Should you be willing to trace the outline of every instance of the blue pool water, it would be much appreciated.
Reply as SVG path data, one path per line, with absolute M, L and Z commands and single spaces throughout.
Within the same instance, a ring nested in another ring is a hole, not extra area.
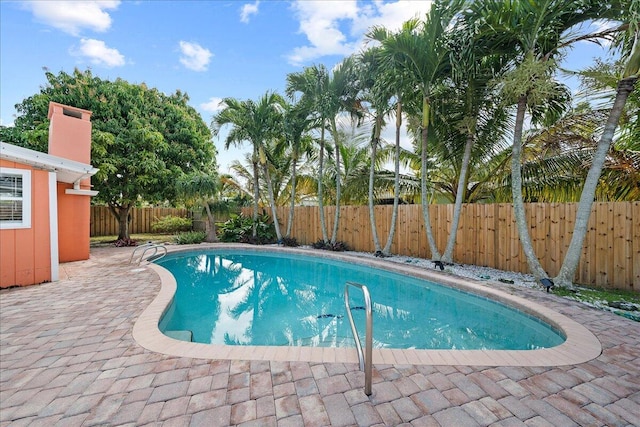
M 355 264 L 314 257 L 241 250 L 221 250 L 171 254 L 157 262 L 176 276 L 177 285 L 176 298 L 159 324 L 161 331 L 190 330 L 195 342 L 234 345 L 250 345 L 355 347 L 343 301 L 345 281 L 361 282 L 369 287 L 373 308 L 373 341 L 376 348 L 421 349 L 533 349 L 553 347 L 562 343 L 565 338 L 548 325 L 532 317 L 494 301 L 420 279 Z M 364 331 L 364 303 L 361 291 L 353 287 L 350 291 L 352 312 L 359 331 Z

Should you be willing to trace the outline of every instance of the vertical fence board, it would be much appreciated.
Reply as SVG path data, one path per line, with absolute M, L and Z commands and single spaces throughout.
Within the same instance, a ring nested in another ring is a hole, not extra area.
M 595 279 L 595 285 L 606 287 L 608 282 L 607 272 L 607 263 L 611 260 L 609 246 L 609 232 L 607 224 L 609 217 L 609 210 L 607 204 L 599 203 L 595 203 L 597 215 L 596 229 L 597 231 L 596 246 Z
M 424 228 L 424 224 L 422 214 L 420 210 L 416 205 L 412 205 L 410 211 L 410 220 L 411 218 L 410 228 L 413 236 L 415 248 L 414 252 L 412 255 L 416 257 L 427 257 L 426 238 Z
M 632 205 L 625 203 L 615 203 L 613 206 L 613 222 L 612 227 L 614 262 L 612 267 L 614 276 L 612 282 L 618 284 L 626 284 L 626 290 L 631 290 L 633 282 L 632 269 L 632 232 L 631 213 Z
M 474 264 L 481 266 L 487 266 L 488 240 L 490 236 L 490 232 L 488 226 L 488 221 L 482 221 L 483 217 L 487 219 L 487 213 L 484 208 L 489 205 L 471 204 L 470 207 L 472 208 L 475 219 L 475 225 L 474 229 L 477 230 L 477 239 Z
M 531 205 L 530 214 L 528 218 L 531 232 L 531 236 L 535 252 L 541 263 L 543 265 L 549 264 L 550 258 L 549 249 L 548 232 L 547 228 L 549 223 L 547 218 L 548 212 L 548 204 L 542 203 L 535 203 Z
M 633 275 L 633 290 L 640 293 L 640 201 L 632 202 L 632 208 L 631 221 L 633 228 L 632 257 L 631 266 L 633 270 L 632 277 Z
M 561 219 L 564 213 L 562 208 L 562 204 L 557 203 L 553 203 L 548 207 L 550 208 L 548 220 L 549 224 L 548 233 L 548 256 L 546 263 L 548 269 L 547 273 L 551 276 L 556 276 L 560 268 L 562 245 L 561 238 L 562 234 L 561 229 Z
M 496 267 L 502 270 L 509 270 L 511 261 L 510 254 L 511 220 L 509 213 L 509 205 L 503 204 L 499 204 L 498 207 L 498 225 L 497 223 L 498 237 L 496 258 L 497 265 Z
M 498 224 L 499 220 L 498 215 L 499 205 L 495 204 L 485 206 L 483 210 L 485 212 L 487 220 L 486 227 L 488 234 L 487 243 L 486 266 L 497 266 L 498 240 Z

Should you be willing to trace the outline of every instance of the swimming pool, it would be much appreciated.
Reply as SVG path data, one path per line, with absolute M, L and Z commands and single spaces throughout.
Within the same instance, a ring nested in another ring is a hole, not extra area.
M 582 325 L 555 310 L 512 293 L 509 286 L 500 283 L 480 282 L 406 264 L 399 264 L 371 257 L 359 257 L 349 253 L 336 253 L 297 248 L 265 247 L 240 244 L 202 244 L 189 246 L 167 246 L 170 253 L 178 253 L 196 250 L 236 250 L 241 249 L 266 253 L 305 255 L 347 262 L 394 272 L 421 279 L 430 280 L 501 302 L 540 319 L 561 331 L 567 339 L 559 346 L 534 350 L 432 350 L 375 348 L 373 352 L 373 363 L 395 365 L 410 364 L 414 365 L 533 366 L 556 366 L 580 364 L 598 357 L 602 351 L 602 347 L 595 335 Z M 247 346 L 216 344 L 206 344 L 176 340 L 165 335 L 159 329 L 160 320 L 169 309 L 177 291 L 176 278 L 164 267 L 154 264 L 147 264 L 141 267 L 130 266 L 131 283 L 136 286 L 158 286 L 158 293 L 154 300 L 144 309 L 134 324 L 132 335 L 137 344 L 150 351 L 171 356 L 204 359 L 248 361 L 333 363 L 358 363 L 358 356 L 354 348 L 343 348 L 296 346 Z M 151 269 L 158 280 L 137 282 L 135 278 L 139 270 Z M 515 294 L 526 295 L 527 291 L 517 290 Z M 125 255 L 129 259 L 132 249 Z M 542 293 L 545 298 L 555 298 Z M 554 305 L 558 306 L 556 297 Z
M 161 331 L 190 331 L 195 342 L 210 344 L 276 346 L 355 347 L 344 304 L 344 288 L 346 280 L 365 284 L 372 295 L 374 324 L 373 337 L 374 347 L 403 349 L 528 350 L 554 347 L 564 342 L 565 337 L 556 329 L 534 317 L 495 301 L 418 278 L 347 262 L 300 255 L 226 249 L 228 250 L 190 252 L 170 255 L 157 262 L 175 276 L 178 286 L 174 300 L 160 323 Z M 364 303 L 358 292 L 352 292 L 350 304 L 359 331 L 364 331 Z

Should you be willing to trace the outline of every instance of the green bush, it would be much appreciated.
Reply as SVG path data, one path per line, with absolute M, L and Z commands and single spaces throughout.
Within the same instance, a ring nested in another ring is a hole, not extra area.
M 282 240 L 281 242 L 283 246 L 290 247 L 296 247 L 300 246 L 295 237 L 291 237 L 283 236 Z
M 195 244 L 202 243 L 206 238 L 206 233 L 202 231 L 189 231 L 183 232 L 178 233 L 175 237 L 175 243 L 180 245 L 191 244 Z
M 341 241 L 337 241 L 334 243 L 320 239 L 310 245 L 315 249 L 319 249 L 339 252 L 344 251 L 348 251 L 349 249 L 346 243 Z
M 154 232 L 167 233 L 175 233 L 179 232 L 190 231 L 192 227 L 192 219 L 186 218 L 169 215 L 161 218 L 155 223 L 152 225 L 152 229 Z
M 253 223 L 254 219 L 241 215 L 231 215 L 230 219 L 222 223 L 217 223 L 218 237 L 221 242 L 235 242 L 257 244 L 265 244 L 274 243 L 276 240 L 275 228 L 269 216 L 265 214 L 260 215 L 256 223 L 257 227 L 257 235 L 255 239 L 252 235 Z

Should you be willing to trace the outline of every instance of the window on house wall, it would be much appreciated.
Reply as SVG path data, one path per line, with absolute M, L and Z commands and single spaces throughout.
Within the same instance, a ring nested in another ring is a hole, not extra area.
M 31 228 L 31 171 L 11 168 L 0 168 L 0 229 Z

